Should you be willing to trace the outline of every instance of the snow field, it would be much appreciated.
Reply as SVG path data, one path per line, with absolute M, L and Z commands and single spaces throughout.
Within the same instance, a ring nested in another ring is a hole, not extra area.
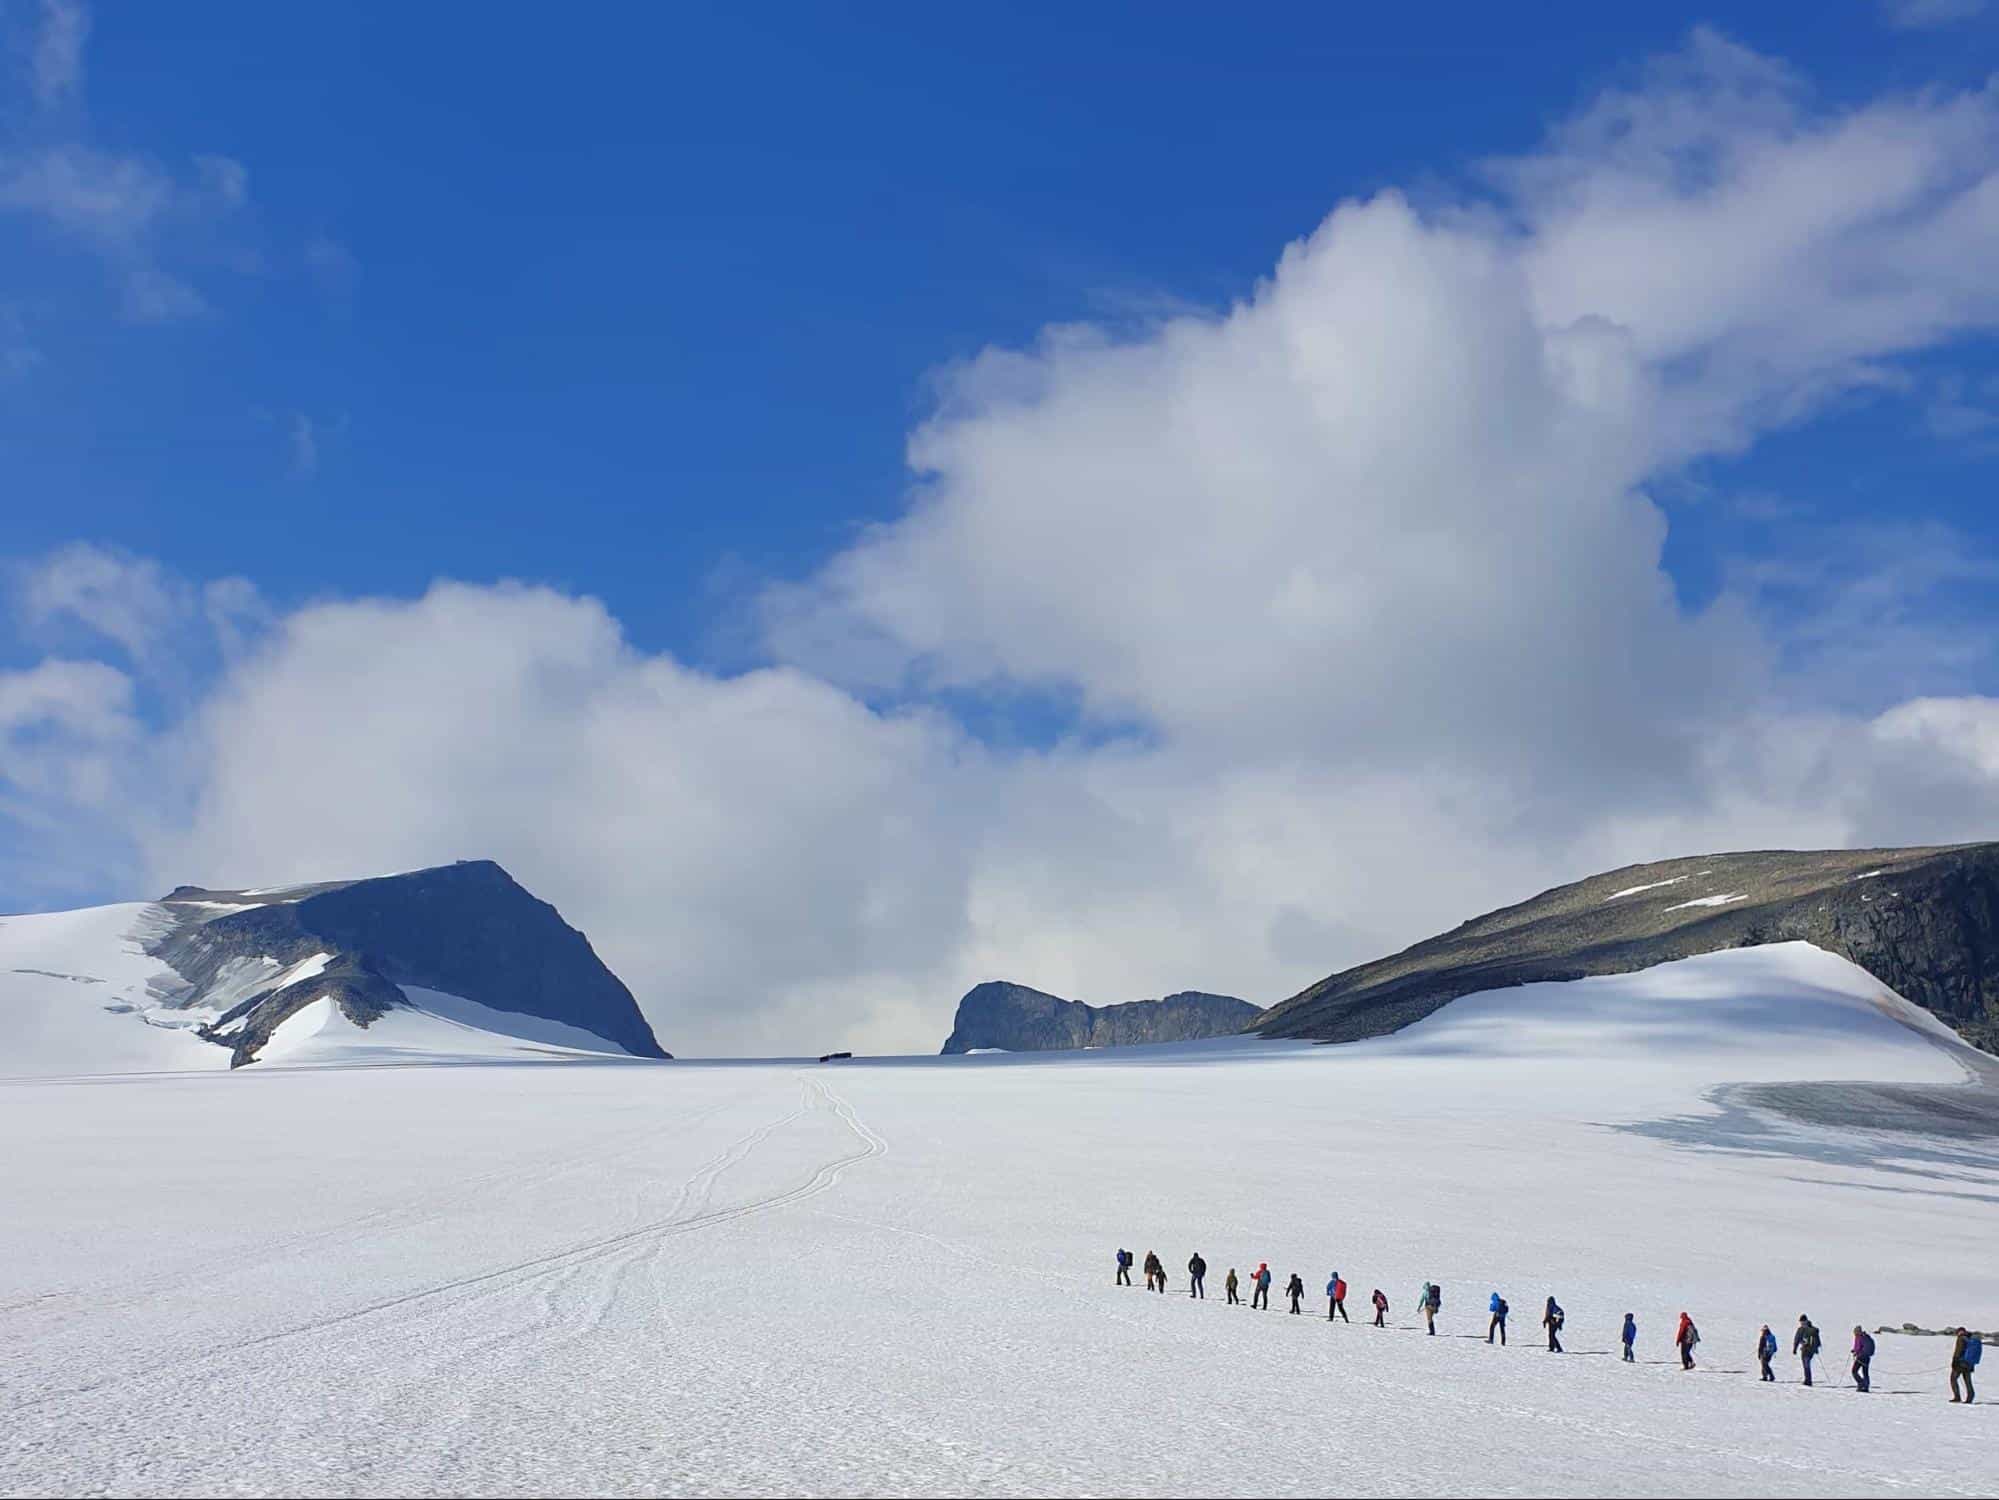
M 841 1064 L 759 1063 L 288 1067 L 148 1078 L 19 1081 L 0 1087 L 0 1129 L 25 1146 L 1 1159 L 0 1336 L 0 1491 L 212 1493 L 1995 1494 L 1999 1414 L 1946 1403 L 1943 1340 L 1882 1337 L 1874 1394 L 1757 1384 L 1749 1347 L 1761 1320 L 1781 1335 L 1808 1310 L 1838 1351 L 1854 1323 L 1999 1323 L 1991 1266 L 1999 1151 L 1977 1140 L 1925 1152 L 1883 1134 L 1813 1131 L 1782 1126 L 1758 1149 L 1665 1140 L 1619 1127 L 1716 1114 L 1701 1094 L 1731 1080 L 1863 1078 L 1950 1085 L 1966 1077 L 1956 1046 L 1848 964 L 1804 947 L 1716 955 L 1635 975 L 1471 996 L 1397 1037 L 1341 1049 L 1253 1042 Z M 1354 1321 L 1225 1307 L 1223 1279 L 1261 1260 L 1317 1289 L 1341 1270 Z M 1160 1252 L 1176 1289 L 1164 1297 L 1112 1286 L 1116 1246 Z M 1678 1372 L 1668 1342 L 1681 1306 L 1701 1323 L 1701 1371 Z M 1539 1348 L 1536 1309 L 1551 1291 L 1569 1312 L 1564 1357 Z M 1497 1288 L 1515 1307 L 1513 1348 L 1484 1346 L 1486 1294 Z M 1425 1278 L 1446 1290 L 1439 1338 L 1415 1330 L 1413 1296 Z M 1639 1314 L 1641 1366 L 1616 1361 L 1616 1328 L 1626 1309 Z M 1198 1248 L 1210 1263 L 1210 1302 L 1186 1299 L 1184 1262 Z M 1365 1327 L 1377 1284 L 1399 1328 Z

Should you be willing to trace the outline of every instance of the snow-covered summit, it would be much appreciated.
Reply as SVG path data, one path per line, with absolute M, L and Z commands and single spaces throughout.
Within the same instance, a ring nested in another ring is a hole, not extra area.
M 62 1073 L 239 1065 L 260 1060 L 350 1061 L 378 1055 L 513 1053 L 527 1047 L 579 1054 L 665 1057 L 627 988 L 598 959 L 586 939 L 489 861 L 472 861 L 378 878 L 245 890 L 181 886 L 160 901 L 0 919 L 0 996 L 15 1039 L 0 1073 Z

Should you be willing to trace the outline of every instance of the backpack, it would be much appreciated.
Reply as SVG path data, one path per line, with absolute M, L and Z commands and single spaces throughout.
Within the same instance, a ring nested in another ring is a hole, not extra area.
M 1441 1310 L 1441 1287 L 1433 1284 L 1431 1288 L 1430 1299 L 1430 1307 L 1434 1310 Z
M 1128 1250 L 1120 1249 L 1117 1253 L 1117 1264 L 1121 1267 L 1128 1269 L 1132 1263 L 1132 1255 Z
M 1982 1355 L 1982 1340 L 1974 1334 L 1967 1339 L 1964 1355 L 1964 1363 L 1969 1368 L 1975 1368 L 1978 1364 Z
M 1860 1336 L 1859 1345 L 1859 1353 L 1862 1359 L 1871 1359 L 1875 1352 L 1875 1342 L 1872 1336 L 1863 1332 Z
M 1503 1320 L 1510 1314 L 1510 1306 L 1505 1299 L 1501 1298 L 1497 1302 L 1496 1313 Z
M 1810 1325 L 1808 1330 L 1803 1350 L 1805 1357 L 1814 1357 L 1820 1352 L 1821 1342 L 1820 1330 L 1814 1325 Z

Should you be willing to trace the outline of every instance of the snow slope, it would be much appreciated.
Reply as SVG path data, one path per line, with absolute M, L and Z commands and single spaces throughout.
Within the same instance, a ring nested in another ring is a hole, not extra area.
M 1855 1322 L 1998 1325 L 1999 1142 L 1786 1123 L 1710 1090 L 1747 1081 L 1870 1079 L 1955 1089 L 1976 1063 L 1948 1035 L 1841 960 L 1795 945 L 1715 954 L 1639 974 L 1468 996 L 1398 1036 L 1341 1048 L 1236 1040 L 1090 1052 L 799 1063 L 255 1067 L 230 1075 L 1 1082 L 0 1216 L 0 1492 L 280 1493 L 1995 1494 L 1999 1408 L 1946 1403 L 1940 1340 L 1882 1337 L 1875 1394 L 1756 1383 L 1747 1353 L 1760 1320 L 1783 1334 L 1809 1310 L 1838 1348 Z M 1377 1284 L 1393 1301 L 1390 1329 L 1224 1307 L 1222 1275 L 1262 1259 L 1316 1287 L 1341 1270 L 1357 1311 Z M 1111 1254 L 1120 1243 L 1173 1269 L 1174 1296 L 1112 1287 Z M 1533 1346 L 1531 1310 L 1552 1291 L 1570 1312 L 1565 1357 Z M 1668 1330 L 1683 1306 L 1704 1329 L 1700 1371 L 1672 1367 Z M 1486 1347 L 1482 1306 L 1496 1288 L 1519 1310 L 1513 1348 Z M 1424 1338 L 1409 1309 L 1423 1279 L 1446 1287 L 1440 1338 Z M 1641 1364 L 1622 1366 L 1610 1351 L 1624 1311 L 1639 1315 Z M 1211 1302 L 1189 1302 L 1182 1267 L 1196 1248 L 1211 1262 Z M 186 1137 L 229 1144 L 197 1153 L 156 1149 Z
M 228 1053 L 192 1035 L 192 1025 L 209 1018 L 162 1010 L 155 986 L 173 986 L 176 978 L 164 963 L 145 954 L 141 945 L 169 919 L 154 903 L 128 903 L 46 915 L 0 917 L 0 1075 L 76 1072 L 85 1058 L 91 1071 L 110 1073 L 145 1070 L 227 1068 Z
M 350 1067 L 403 1063 L 419 1065 L 478 1059 L 567 1060 L 628 1056 L 611 1043 L 593 1033 L 549 1019 L 504 1012 L 458 996 L 414 986 L 404 987 L 412 1008 L 392 1010 L 364 1028 L 351 1023 L 328 999 L 316 1000 L 280 1024 L 262 1050 L 257 1065 Z

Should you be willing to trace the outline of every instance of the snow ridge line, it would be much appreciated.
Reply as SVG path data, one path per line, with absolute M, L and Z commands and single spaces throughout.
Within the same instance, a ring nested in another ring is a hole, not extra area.
M 635 1229 L 468 1277 L 460 1278 L 321 1319 L 223 1345 L 183 1359 L 168 1361 L 90 1384 L 57 1390 L 3 1408 L 6 1413 L 25 1411 L 69 1396 L 86 1395 L 349 1324 L 380 1313 L 425 1302 L 456 1290 L 502 1290 L 554 1273 L 570 1271 L 646 1239 L 662 1240 L 796 1204 L 816 1196 L 834 1186 L 848 1167 L 885 1154 L 888 1143 L 861 1121 L 849 1105 L 823 1084 L 800 1075 L 807 1088 L 807 1103 L 776 1121 L 767 1122 L 720 1154 L 732 1166 L 776 1130 L 805 1114 L 816 1103 L 824 1103 L 859 1140 L 861 1148 L 821 1165 L 802 1186 L 737 1206 L 701 1213 L 686 1219 L 667 1218 Z M 517 1275 L 521 1279 L 498 1288 L 492 1284 Z M 704 1187 L 704 1193 L 724 1168 L 718 1167 Z

